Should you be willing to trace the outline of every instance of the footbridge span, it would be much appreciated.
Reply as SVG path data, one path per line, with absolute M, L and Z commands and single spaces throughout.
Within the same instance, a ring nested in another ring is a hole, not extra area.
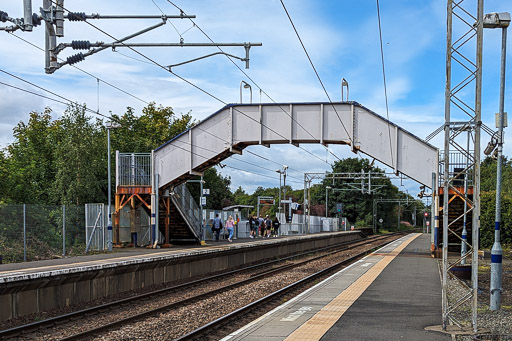
M 344 144 L 349 146 L 354 153 L 363 153 L 379 161 L 393 169 L 397 174 L 401 173 L 430 188 L 432 184 L 432 173 L 438 170 L 438 149 L 368 109 L 356 102 L 318 103 L 302 103 L 260 104 L 233 104 L 227 105 L 191 128 L 155 149 L 151 155 L 152 173 L 151 180 L 151 204 L 152 224 L 158 226 L 167 242 L 178 239 L 200 240 L 200 219 L 196 213 L 199 209 L 184 186 L 185 181 L 235 154 L 242 154 L 244 148 L 253 145 L 290 144 L 297 145 L 306 143 L 323 144 Z M 119 187 L 116 191 L 116 215 L 118 212 L 117 203 Z

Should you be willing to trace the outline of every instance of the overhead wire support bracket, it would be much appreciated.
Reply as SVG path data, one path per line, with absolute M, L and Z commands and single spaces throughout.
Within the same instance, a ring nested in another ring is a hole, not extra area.
M 245 58 L 238 57 L 233 55 L 222 52 L 222 54 L 245 61 L 247 69 L 249 66 L 249 51 L 252 46 L 262 46 L 262 43 L 186 43 L 181 39 L 179 43 L 125 43 L 125 41 L 164 25 L 168 19 L 191 19 L 197 17 L 194 15 L 186 15 L 182 12 L 178 15 L 103 15 L 97 14 L 87 15 L 82 12 L 68 12 L 66 16 L 63 15 L 63 0 L 45 0 L 41 13 L 41 17 L 46 21 L 47 27 L 47 39 L 50 43 L 46 50 L 47 58 L 45 69 L 46 72 L 51 74 L 63 66 L 70 65 L 83 61 L 86 57 L 104 50 L 109 47 L 114 50 L 119 47 L 126 47 L 130 48 L 137 47 L 218 47 L 222 46 L 237 47 L 244 47 L 246 54 Z M 86 21 L 89 19 L 161 19 L 161 22 L 145 29 L 110 43 L 98 42 L 92 43 L 86 40 L 77 40 L 70 43 L 63 43 L 56 45 L 55 40 L 55 36 L 63 36 L 63 19 L 66 18 L 70 21 Z M 57 55 L 68 47 L 78 50 L 89 50 L 85 53 L 80 53 L 67 57 L 65 62 L 57 62 Z M 183 65 L 187 63 L 209 57 L 220 53 L 216 53 L 167 67 L 170 72 L 173 66 Z M 51 6 L 50 2 L 54 2 L 57 6 Z
M 169 65 L 166 67 L 170 70 L 168 71 L 172 71 L 172 68 L 178 66 L 184 65 L 189 63 L 203 59 L 217 55 L 224 55 L 241 60 L 242 61 L 247 61 L 247 59 L 245 58 L 243 58 L 233 55 L 223 52 L 216 52 L 211 54 L 210 54 L 196 58 L 183 62 L 175 64 Z
M 160 15 L 101 15 L 98 13 L 94 13 L 90 15 L 86 15 L 85 13 L 81 12 L 68 12 L 66 18 L 70 21 L 85 21 L 88 19 L 158 19 L 160 18 L 165 20 L 168 19 L 193 19 L 197 17 L 194 15 L 168 15 L 164 14 Z

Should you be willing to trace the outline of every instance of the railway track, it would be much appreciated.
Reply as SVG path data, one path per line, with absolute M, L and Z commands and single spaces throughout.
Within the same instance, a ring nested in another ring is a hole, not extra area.
M 96 327 L 85 330 L 80 328 L 69 335 L 62 334 L 54 339 L 65 340 L 76 340 L 101 334 L 106 332 L 161 313 L 188 306 L 192 306 L 196 303 L 206 300 L 216 295 L 217 290 L 221 290 L 224 292 L 245 286 L 276 274 L 291 270 L 328 257 L 363 246 L 369 242 L 380 244 L 389 242 L 390 238 L 396 238 L 396 236 L 382 236 L 355 242 L 347 242 L 313 251 L 319 255 L 311 256 L 312 251 L 272 261 L 235 270 L 179 285 L 150 292 L 140 295 L 85 309 L 75 312 L 5 330 L 0 332 L 0 338 L 19 337 L 19 336 L 28 337 L 32 334 L 37 335 L 45 334 L 43 329 L 53 328 L 69 330 L 66 326 L 76 324 L 87 316 L 97 316 L 101 321 L 101 314 L 113 314 L 116 310 L 125 309 L 132 310 L 131 305 L 140 305 L 146 302 L 154 301 L 171 293 L 181 295 L 184 291 L 218 282 L 218 289 L 203 289 L 200 293 L 168 303 L 142 310 L 124 317 L 120 317 L 106 323 L 101 324 Z M 272 295 L 282 295 L 284 288 Z M 214 325 L 220 325 L 224 323 L 221 319 Z M 298 258 L 309 256 L 306 260 L 298 260 Z M 346 263 L 342 262 L 333 267 L 339 267 Z M 196 338 L 195 334 L 186 338 Z M 207 324 L 207 329 L 214 327 Z M 198 328 L 197 335 L 202 332 Z M 244 278 L 238 278 L 242 273 Z M 301 284 L 291 286 L 295 288 Z M 265 298 L 265 302 L 271 298 Z M 364 253 L 359 253 L 359 257 Z

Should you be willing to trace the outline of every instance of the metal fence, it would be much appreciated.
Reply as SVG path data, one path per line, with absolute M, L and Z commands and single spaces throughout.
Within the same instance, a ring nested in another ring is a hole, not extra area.
M 340 225 L 340 219 L 336 218 L 328 218 L 316 216 L 310 216 L 310 229 L 309 231 L 303 215 L 293 214 L 291 222 L 281 224 L 277 235 L 301 235 L 324 232 L 329 232 L 347 230 L 346 226 L 348 223 L 345 218 L 343 218 L 345 222 L 341 228 Z M 205 240 L 213 240 L 212 225 L 212 220 L 218 212 L 220 218 L 225 222 L 230 215 L 235 217 L 241 212 L 216 210 L 203 210 L 203 215 L 205 218 Z M 249 238 L 250 234 L 250 230 L 249 223 L 246 219 L 242 219 L 235 227 L 234 236 L 236 238 Z M 282 214 L 282 218 L 284 221 L 284 214 Z
M 152 170 L 151 154 L 145 153 L 120 153 L 118 152 L 116 156 L 117 176 L 116 181 L 118 186 L 151 186 L 151 168 Z
M 58 205 L 25 205 L 0 205 L 0 255 L 3 262 L 7 263 L 57 258 L 65 256 L 83 254 L 85 247 L 85 215 L 83 206 Z

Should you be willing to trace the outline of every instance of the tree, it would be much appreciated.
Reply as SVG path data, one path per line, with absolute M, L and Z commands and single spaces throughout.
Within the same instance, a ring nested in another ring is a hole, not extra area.
M 331 190 L 329 193 L 329 213 L 332 214 L 333 208 L 335 203 L 343 203 L 343 215 L 350 221 L 357 222 L 361 225 L 368 225 L 372 224 L 373 199 L 381 197 L 388 198 L 396 198 L 400 195 L 398 189 L 391 182 L 389 178 L 383 179 L 372 179 L 372 185 L 385 185 L 375 194 L 362 193 L 354 191 L 341 191 Z M 372 167 L 367 159 L 348 158 L 335 162 L 332 166 L 332 172 L 341 173 L 358 173 L 371 171 L 372 174 L 377 174 L 381 175 L 385 172 L 377 167 Z M 348 180 L 339 180 L 324 180 L 322 184 L 315 189 L 311 191 L 311 197 L 312 205 L 316 203 L 325 205 L 325 200 L 326 186 L 330 186 L 334 189 L 349 189 L 347 184 L 354 181 Z M 378 207 L 386 212 L 384 219 L 388 219 L 395 204 L 381 203 Z M 325 213 L 325 207 L 321 210 Z
M 2 162 L 2 169 L 3 173 L 2 181 L 7 191 L 2 191 L 2 201 L 16 203 L 53 203 L 57 201 L 49 192 L 57 170 L 54 163 L 54 151 L 56 144 L 56 134 L 59 128 L 59 122 L 52 121 L 51 110 L 47 107 L 43 113 L 31 112 L 28 123 L 20 122 L 13 130 L 14 142 L 7 147 Z
M 106 148 L 101 132 L 102 122 L 98 120 L 94 122 L 85 113 L 87 107 L 77 104 L 73 104 L 68 107 L 59 123 L 60 127 L 55 150 L 55 162 L 57 170 L 52 188 L 53 195 L 63 204 L 83 205 L 89 202 L 100 202 L 105 200 L 105 196 L 102 190 L 105 186 L 105 176 L 106 166 L 105 153 L 100 152 Z
M 156 106 L 155 103 L 150 103 L 147 107 L 143 108 L 141 117 L 136 117 L 132 108 L 127 108 L 127 112 L 122 116 L 113 115 L 113 120 L 120 124 L 121 128 L 115 130 L 111 137 L 112 141 L 112 147 L 122 152 L 147 153 L 175 137 L 195 124 L 190 113 L 183 114 L 178 118 L 171 107 Z
M 487 192 L 482 192 L 481 196 L 480 235 L 480 243 L 482 248 L 491 248 L 494 242 L 495 222 L 495 215 L 496 193 L 495 191 L 491 191 Z M 500 235 L 502 244 L 512 245 L 512 220 L 512 196 L 505 194 L 502 196 L 501 209 L 501 227 Z
M 230 190 L 231 180 L 229 176 L 224 177 L 218 173 L 214 167 L 208 169 L 204 172 L 203 179 L 205 182 L 202 188 L 206 188 L 210 189 L 210 194 L 206 200 L 206 208 L 209 209 L 218 210 L 234 204 L 234 197 Z M 200 184 L 197 182 L 187 182 L 187 186 L 197 204 L 199 202 L 200 192 Z M 194 180 L 200 180 L 200 177 L 195 177 Z
M 496 191 L 497 167 L 497 161 L 490 157 L 486 157 L 481 164 L 481 192 Z M 505 157 L 503 157 L 502 164 L 502 193 L 512 195 L 512 162 Z
M 241 186 L 239 186 L 233 195 L 234 204 L 241 205 L 250 205 L 251 196 L 244 191 Z

